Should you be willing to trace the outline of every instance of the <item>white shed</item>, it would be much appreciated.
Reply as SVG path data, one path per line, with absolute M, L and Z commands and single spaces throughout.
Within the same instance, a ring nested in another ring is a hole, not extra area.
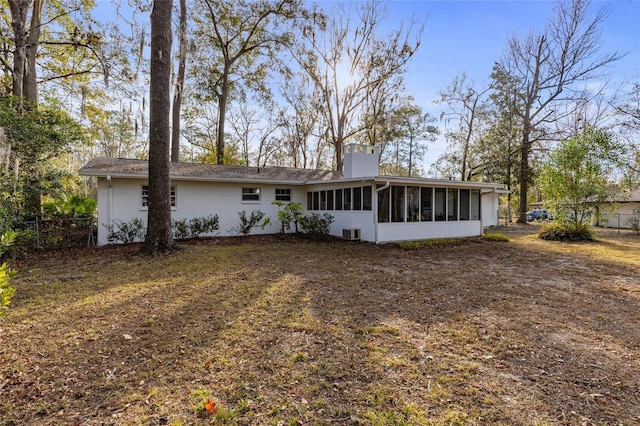
M 602 227 L 611 228 L 621 228 L 632 229 L 634 224 L 640 222 L 640 190 L 635 190 L 622 195 L 616 200 L 606 203 L 602 203 L 598 208 L 599 212 L 597 225 Z

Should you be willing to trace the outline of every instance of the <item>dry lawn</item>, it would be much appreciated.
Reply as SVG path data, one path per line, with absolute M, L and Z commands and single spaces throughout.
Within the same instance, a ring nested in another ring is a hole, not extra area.
M 640 425 L 640 237 L 610 233 L 591 245 L 544 242 L 525 232 L 508 232 L 509 243 L 479 240 L 429 246 L 414 250 L 337 241 L 313 242 L 293 238 L 261 237 L 214 239 L 189 244 L 173 255 L 150 258 L 135 256 L 136 247 L 115 247 L 48 254 L 21 264 L 13 284 L 18 290 L 10 311 L 0 319 L 0 425 L 500 425 Z M 205 401 L 216 403 L 215 415 L 206 411 Z

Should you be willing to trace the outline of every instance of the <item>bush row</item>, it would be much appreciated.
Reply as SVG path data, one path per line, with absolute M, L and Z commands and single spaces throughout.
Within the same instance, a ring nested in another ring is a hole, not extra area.
M 302 232 L 314 238 L 324 238 L 329 235 L 331 223 L 335 220 L 333 216 L 327 213 L 321 214 L 313 213 L 302 215 L 302 206 L 298 203 L 285 204 L 278 201 L 273 203 L 279 206 L 278 220 L 281 224 L 281 233 L 289 231 L 293 223 L 296 232 Z M 219 229 L 219 218 L 217 214 L 189 219 L 172 220 L 172 227 L 174 239 L 197 238 L 205 234 L 215 235 Z M 137 217 L 127 222 L 116 220 L 109 225 L 103 224 L 108 230 L 107 238 L 110 243 L 130 243 L 145 240 L 146 228 L 144 222 Z M 265 228 L 271 221 L 271 217 L 265 217 L 265 213 L 255 209 L 249 213 L 244 210 L 238 213 L 240 223 L 229 230 L 234 234 L 247 236 L 257 227 Z

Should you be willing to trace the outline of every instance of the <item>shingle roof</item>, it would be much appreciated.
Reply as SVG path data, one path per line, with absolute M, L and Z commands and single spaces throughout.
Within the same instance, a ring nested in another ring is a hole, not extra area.
M 279 167 L 266 167 L 262 168 L 191 163 L 180 162 L 170 164 L 170 177 L 177 180 L 184 179 L 230 181 L 240 180 L 247 181 L 265 181 L 299 183 L 301 184 L 307 181 L 326 181 L 344 178 L 342 172 L 323 170 L 302 169 Z M 142 160 L 107 158 L 94 158 L 79 170 L 79 175 L 90 176 L 106 176 L 136 178 L 148 178 L 148 161 Z

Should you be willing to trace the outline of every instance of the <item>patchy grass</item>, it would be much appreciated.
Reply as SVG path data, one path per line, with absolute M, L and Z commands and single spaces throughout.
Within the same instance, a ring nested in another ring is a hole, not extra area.
M 640 418 L 640 239 L 628 235 L 604 234 L 594 243 L 549 242 L 505 229 L 509 244 L 492 243 L 503 238 L 486 237 L 405 247 L 260 237 L 201 240 L 172 255 L 152 258 L 134 256 L 136 247 L 116 247 L 46 255 L 21 265 L 13 284 L 18 289 L 10 311 L 0 321 L 0 425 L 99 424 L 130 425 L 266 425 L 331 424 L 374 425 L 574 425 L 637 424 Z M 206 402 L 215 403 L 216 413 L 207 412 Z
M 471 243 L 494 242 L 508 242 L 509 238 L 502 233 L 493 232 L 482 236 L 474 237 L 448 238 L 436 238 L 424 240 L 406 241 L 397 243 L 397 246 L 405 250 L 418 250 L 424 248 L 444 246 L 451 246 L 466 245 Z

